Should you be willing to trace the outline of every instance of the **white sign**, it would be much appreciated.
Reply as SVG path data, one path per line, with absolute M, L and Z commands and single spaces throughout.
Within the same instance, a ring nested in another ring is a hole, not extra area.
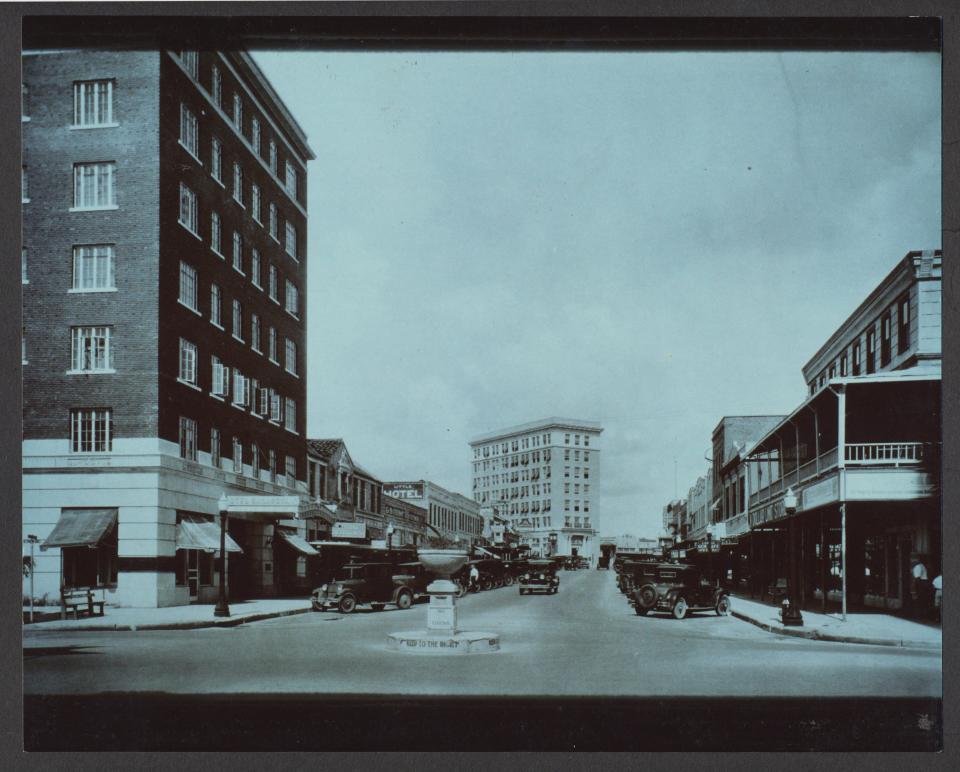
M 230 496 L 222 495 L 218 502 L 219 510 L 231 513 L 273 513 L 298 515 L 300 510 L 300 498 L 296 496 Z
M 348 538 L 366 538 L 366 524 L 362 523 L 348 522 L 335 522 L 331 534 L 333 537 Z
M 384 493 L 398 499 L 422 499 L 424 496 L 424 487 L 422 483 L 394 483 L 392 484 L 384 484 L 383 489 Z

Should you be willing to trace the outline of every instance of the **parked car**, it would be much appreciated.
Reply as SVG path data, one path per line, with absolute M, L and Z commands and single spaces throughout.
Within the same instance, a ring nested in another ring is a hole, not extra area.
M 343 613 L 352 613 L 358 605 L 368 604 L 376 610 L 380 610 L 388 603 L 393 603 L 400 609 L 407 609 L 411 607 L 416 596 L 417 577 L 411 574 L 398 573 L 399 567 L 389 563 L 357 563 L 344 566 L 339 578 L 314 590 L 312 597 L 312 608 L 318 611 L 334 608 Z
M 419 562 L 398 563 L 395 570 L 395 576 L 405 576 L 410 578 L 408 585 L 414 592 L 415 600 L 427 595 L 427 587 L 436 577 L 429 572 L 423 564 Z
M 682 564 L 658 564 L 656 568 L 656 576 L 653 581 L 648 581 L 637 587 L 633 592 L 633 604 L 637 614 L 643 616 L 654 610 L 672 613 L 676 619 L 684 619 L 690 611 L 704 611 L 713 610 L 719 615 L 724 616 L 730 613 L 730 598 L 727 590 L 704 581 L 700 569 L 694 566 Z
M 659 561 L 652 559 L 646 560 L 638 559 L 624 560 L 617 575 L 617 584 L 620 591 L 626 595 L 628 599 L 632 599 L 634 589 L 645 583 L 655 581 L 657 568 Z
M 541 592 L 548 594 L 557 594 L 559 586 L 559 578 L 556 574 L 556 562 L 552 560 L 529 560 L 527 569 L 519 578 L 519 595 Z

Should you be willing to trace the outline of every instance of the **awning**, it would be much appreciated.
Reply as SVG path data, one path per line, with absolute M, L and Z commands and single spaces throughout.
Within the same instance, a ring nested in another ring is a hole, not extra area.
M 64 509 L 54 529 L 41 546 L 41 550 L 53 547 L 95 547 L 106 537 L 116 524 L 118 513 L 117 508 L 106 508 L 104 509 Z
M 194 515 L 187 515 L 182 517 L 177 526 L 176 537 L 176 550 L 191 549 L 209 552 L 220 551 L 220 527 L 216 522 Z M 242 550 L 229 534 L 225 534 L 225 546 L 227 552 L 242 552 Z
M 281 530 L 277 530 L 277 534 L 283 538 L 291 547 L 305 555 L 310 556 L 315 556 L 321 554 L 304 539 L 297 534 Z

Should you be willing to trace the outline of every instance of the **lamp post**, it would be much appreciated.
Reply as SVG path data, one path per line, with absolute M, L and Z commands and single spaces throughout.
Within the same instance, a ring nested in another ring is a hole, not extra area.
M 799 605 L 799 576 L 797 556 L 797 544 L 796 531 L 797 525 L 795 517 L 788 517 L 787 522 L 788 529 L 789 571 L 787 593 L 781 611 L 781 621 L 786 626 L 803 626 L 803 620 Z M 784 509 L 788 515 L 795 515 L 797 508 L 797 496 L 789 486 L 783 497 Z
M 34 584 L 35 562 L 35 546 L 39 540 L 37 535 L 29 534 L 24 542 L 30 544 L 30 562 L 29 571 L 30 587 L 29 620 L 32 624 L 34 620 Z
M 226 583 L 226 542 L 227 512 L 224 508 L 219 512 L 220 520 L 220 549 L 219 572 L 219 585 L 218 600 L 214 610 L 214 617 L 230 617 L 230 612 L 227 600 Z

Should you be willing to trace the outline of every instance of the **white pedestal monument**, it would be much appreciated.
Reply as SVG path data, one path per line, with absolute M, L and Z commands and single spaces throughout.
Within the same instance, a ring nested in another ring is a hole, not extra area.
M 460 654 L 493 652 L 499 650 L 499 636 L 493 633 L 462 631 L 458 629 L 457 596 L 457 586 L 449 577 L 462 567 L 468 558 L 468 554 L 461 550 L 428 549 L 418 551 L 418 557 L 425 567 L 438 577 L 427 588 L 430 598 L 427 616 L 427 630 L 423 630 L 393 633 L 388 636 L 388 646 L 395 650 L 408 653 L 437 654 Z

